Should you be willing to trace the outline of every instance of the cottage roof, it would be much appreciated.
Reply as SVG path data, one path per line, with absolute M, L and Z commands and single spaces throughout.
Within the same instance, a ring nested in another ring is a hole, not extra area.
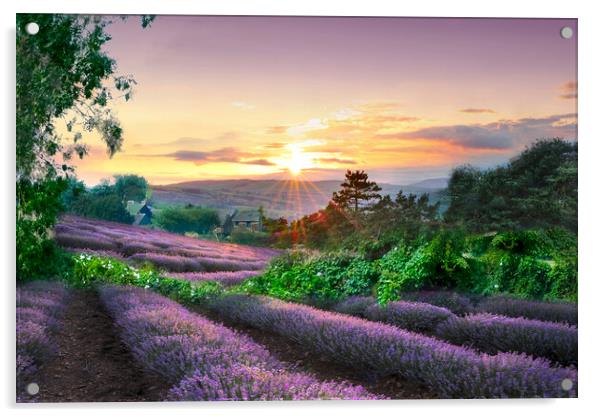
M 234 214 L 233 219 L 232 217 L 233 222 L 259 222 L 260 220 L 260 216 L 259 211 L 255 210 L 251 211 L 239 211 Z

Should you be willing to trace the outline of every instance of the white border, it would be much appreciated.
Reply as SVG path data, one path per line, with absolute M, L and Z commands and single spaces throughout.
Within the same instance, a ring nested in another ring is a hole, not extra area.
M 18 5 L 2 3 L 2 51 L 0 68 L 3 94 L 1 111 L 3 134 L 1 141 L 3 164 L 0 174 L 2 178 L 3 202 L 0 206 L 3 238 L 0 252 L 5 273 L 1 275 L 3 281 L 5 340 L 14 341 L 14 126 L 14 29 L 16 12 L 131 13 L 177 14 L 296 15 L 470 17 L 547 17 L 579 19 L 579 73 L 580 193 L 579 209 L 580 231 L 580 347 L 579 400 L 518 400 L 396 401 L 373 403 L 327 403 L 163 404 L 134 404 L 15 406 L 12 390 L 14 371 L 14 347 L 10 341 L 1 343 L 3 365 L 0 386 L 2 404 L 9 414 L 63 416 L 104 416 L 108 413 L 119 416 L 140 412 L 149 417 L 162 414 L 195 415 L 203 414 L 213 416 L 239 414 L 250 416 L 328 414 L 344 412 L 349 415 L 416 413 L 421 415 L 502 416 L 531 413 L 549 416 L 591 415 L 599 396 L 601 369 L 598 351 L 601 345 L 599 304 L 601 275 L 596 261 L 600 255 L 599 240 L 602 236 L 599 219 L 602 206 L 600 165 L 602 136 L 600 126 L 600 76 L 602 69 L 599 41 L 602 37 L 602 15 L 596 12 L 595 2 L 562 1 L 530 2 L 523 0 L 507 0 L 494 3 L 474 0 L 396 2 L 381 0 L 346 0 L 342 1 L 308 0 L 282 1 L 277 0 L 192 2 L 188 0 L 112 0 L 77 2 L 70 0 L 25 0 Z

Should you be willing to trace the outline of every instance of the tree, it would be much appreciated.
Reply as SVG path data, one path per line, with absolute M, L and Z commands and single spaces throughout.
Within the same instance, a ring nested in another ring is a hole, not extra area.
M 61 193 L 68 187 L 65 178 L 75 170 L 68 163 L 74 155 L 84 157 L 88 150 L 82 142 L 84 133 L 96 131 L 104 141 L 111 156 L 122 148 L 123 130 L 108 106 L 114 98 L 130 99 L 135 82 L 132 77 L 115 75 L 116 63 L 106 52 L 103 46 L 110 38 L 105 29 L 113 20 L 97 16 L 50 14 L 18 14 L 16 37 L 16 190 L 17 206 L 16 213 L 17 279 L 25 279 L 35 272 L 41 274 L 34 265 L 48 264 L 48 248 L 53 245 L 48 236 L 61 209 Z M 34 35 L 27 34 L 24 27 L 31 22 L 37 23 L 41 29 Z M 63 120 L 68 138 L 58 133 L 57 123 Z M 148 26 L 153 18 L 149 16 L 142 16 L 142 27 Z M 61 156 L 60 163 L 55 157 Z
M 220 225 L 220 221 L 218 213 L 215 209 L 194 206 L 190 205 L 185 207 L 174 207 L 161 210 L 161 212 L 154 216 L 156 224 L 163 229 L 171 232 L 183 234 L 187 232 L 194 232 L 200 234 L 207 234 L 215 227 Z
M 115 191 L 125 203 L 130 200 L 138 202 L 145 200 L 148 188 L 148 184 L 145 178 L 141 176 L 131 174 L 129 175 L 114 175 L 115 183 Z
M 353 171 L 347 170 L 345 177 L 345 182 L 341 183 L 342 190 L 333 193 L 332 201 L 340 207 L 346 209 L 351 209 L 356 215 L 359 210 L 372 201 L 382 199 L 381 195 L 378 193 L 382 189 L 374 182 L 368 181 L 368 174 L 363 171 Z
M 517 230 L 527 228 L 537 228 L 560 227 L 577 232 L 577 222 L 578 179 L 577 170 L 577 143 L 555 138 L 535 142 L 507 164 L 490 170 L 481 170 L 471 167 L 460 167 L 453 171 L 447 190 L 450 198 L 450 206 L 444 216 L 449 223 L 464 224 L 472 231 L 509 230 Z
M 71 211 L 79 215 L 122 223 L 130 224 L 134 221 L 134 217 L 128 212 L 121 199 L 116 193 L 102 194 L 96 194 L 92 191 L 82 195 L 73 202 L 71 206 Z

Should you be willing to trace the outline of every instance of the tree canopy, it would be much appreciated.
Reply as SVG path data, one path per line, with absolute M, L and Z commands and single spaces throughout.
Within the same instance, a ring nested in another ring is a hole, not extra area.
M 368 180 L 368 174 L 364 171 L 355 171 L 347 170 L 345 177 L 345 181 L 341 184 L 342 190 L 333 193 L 332 201 L 340 207 L 344 209 L 349 209 L 356 213 L 365 205 L 375 200 L 380 200 L 381 197 L 379 193 L 381 189 L 376 183 Z
M 577 154 L 578 146 L 576 142 L 570 142 L 557 138 L 535 142 L 507 164 L 493 169 L 483 170 L 468 166 L 463 166 L 454 170 L 450 179 L 448 189 L 451 204 L 445 216 L 448 222 L 465 224 L 470 230 L 481 231 L 512 230 L 522 228 L 561 227 L 577 232 L 577 202 L 578 198 L 577 183 Z
M 110 156 L 121 149 L 123 141 L 123 129 L 109 106 L 117 98 L 130 99 L 135 81 L 131 75 L 116 75 L 116 61 L 102 48 L 111 38 L 105 29 L 114 19 L 100 16 L 56 14 L 16 14 L 16 224 L 17 280 L 49 274 L 48 261 L 53 247 L 48 235 L 64 202 L 61 195 L 69 186 L 66 179 L 74 170 L 69 161 L 76 155 L 83 158 L 89 150 L 83 142 L 84 134 L 95 131 L 105 143 Z M 35 34 L 27 34 L 25 27 L 30 22 L 36 22 L 41 30 Z M 146 27 L 153 20 L 153 16 L 142 16 L 142 26 Z

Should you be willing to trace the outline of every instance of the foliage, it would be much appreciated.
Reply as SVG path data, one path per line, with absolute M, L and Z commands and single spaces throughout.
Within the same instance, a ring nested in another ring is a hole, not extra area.
M 84 156 L 88 150 L 82 142 L 83 132 L 96 131 L 106 144 L 110 156 L 120 150 L 123 142 L 123 130 L 108 105 L 119 94 L 127 100 L 131 97 L 134 81 L 131 76 L 114 76 L 115 62 L 106 52 L 104 45 L 110 38 L 105 29 L 111 23 L 110 19 L 94 16 L 51 14 L 17 14 L 16 51 L 16 162 L 17 214 L 16 218 L 17 240 L 17 279 L 35 275 L 43 276 L 46 268 L 53 274 L 53 264 L 62 264 L 49 240 L 49 232 L 61 207 L 60 193 L 66 188 L 64 177 L 74 169 L 68 164 L 73 155 Z M 69 137 L 67 146 L 56 125 L 59 119 L 63 119 Z M 36 22 L 41 30 L 35 35 L 28 35 L 24 27 L 30 22 Z M 147 27 L 153 17 L 145 16 L 142 25 Z M 58 156 L 62 157 L 60 164 L 54 159 Z
M 127 224 L 131 224 L 135 218 L 128 212 L 122 199 L 116 193 L 109 193 L 105 194 L 97 193 L 93 191 L 80 195 L 71 205 L 70 210 L 74 214 Z
M 110 258 L 93 256 L 84 253 L 74 257 L 74 264 L 73 273 L 69 281 L 72 286 L 82 288 L 100 284 L 132 285 L 151 289 L 184 303 L 194 303 L 214 297 L 222 293 L 224 289 L 220 283 L 213 281 L 202 281 L 193 285 L 190 281 L 164 277 L 152 267 L 135 268 L 124 263 Z
M 124 202 L 131 200 L 139 202 L 145 199 L 149 188 L 147 180 L 144 177 L 132 174 L 127 175 L 114 175 L 114 186 L 115 192 L 121 199 Z
M 273 260 L 268 268 L 263 274 L 249 279 L 243 285 L 244 289 L 253 293 L 270 295 L 287 300 L 295 300 L 299 301 L 308 299 L 323 300 L 336 300 L 344 296 L 368 294 L 378 275 L 370 262 L 351 254 L 343 253 L 321 255 L 315 255 L 297 251 L 285 254 Z
M 234 228 L 230 235 L 230 241 L 233 243 L 249 245 L 254 246 L 268 246 L 270 242 L 270 238 L 269 234 L 262 232 L 247 230 L 240 228 Z
M 188 205 L 184 207 L 173 207 L 164 209 L 154 217 L 154 222 L 163 229 L 171 232 L 183 234 L 187 232 L 195 232 L 199 234 L 206 234 L 211 231 L 214 227 L 220 225 L 220 221 L 218 213 L 215 209 L 206 208 Z
M 577 256 L 557 259 L 550 272 L 548 277 L 549 285 L 549 290 L 545 296 L 545 299 L 552 300 L 564 300 L 576 302 L 578 297 L 577 260 Z
M 379 262 L 382 272 L 377 288 L 378 301 L 382 304 L 392 300 L 399 300 L 399 293 L 403 291 L 411 291 L 426 288 L 461 288 L 469 286 L 468 279 L 470 275 L 470 268 L 463 252 L 465 241 L 463 232 L 442 230 L 430 241 L 421 245 L 413 251 L 410 247 L 400 245 L 385 255 Z
M 468 166 L 455 168 L 449 181 L 448 192 L 451 202 L 445 217 L 451 223 L 464 225 L 473 231 L 506 230 L 518 230 L 526 228 L 537 228 L 560 227 L 577 232 L 577 143 L 558 139 L 538 140 L 526 149 L 517 157 L 504 166 L 484 171 Z
M 135 81 L 131 76 L 115 75 L 116 63 L 106 52 L 105 44 L 112 38 L 105 30 L 112 22 L 112 18 L 96 16 L 57 14 L 17 14 L 16 58 L 17 136 L 16 156 L 18 177 L 35 177 L 55 167 L 64 171 L 72 171 L 66 164 L 58 167 L 53 158 L 60 152 L 64 161 L 69 161 L 74 153 L 82 157 L 87 153 L 87 147 L 80 143 L 84 132 L 97 131 L 107 146 L 109 156 L 120 150 L 123 142 L 123 130 L 108 105 L 116 98 L 130 99 Z M 61 118 L 64 122 L 71 144 L 65 147 L 55 124 Z M 35 35 L 28 34 L 24 27 L 30 22 L 36 22 L 41 30 Z M 154 17 L 142 16 L 142 27 L 148 26 Z
M 342 209 L 346 210 L 350 210 L 354 213 L 358 213 L 359 209 L 364 209 L 374 200 L 380 200 L 381 196 L 378 192 L 382 190 L 376 183 L 368 180 L 368 174 L 363 171 L 355 171 L 347 170 L 345 176 L 345 180 L 341 185 L 341 190 L 332 194 L 332 202 Z
M 49 232 L 56 222 L 56 218 L 62 207 L 61 194 L 66 187 L 66 182 L 61 179 L 48 179 L 44 181 L 32 181 L 26 178 L 21 178 L 16 185 L 17 196 L 16 221 L 16 276 L 19 281 L 59 275 L 65 268 L 67 262 L 61 251 L 49 237 Z

